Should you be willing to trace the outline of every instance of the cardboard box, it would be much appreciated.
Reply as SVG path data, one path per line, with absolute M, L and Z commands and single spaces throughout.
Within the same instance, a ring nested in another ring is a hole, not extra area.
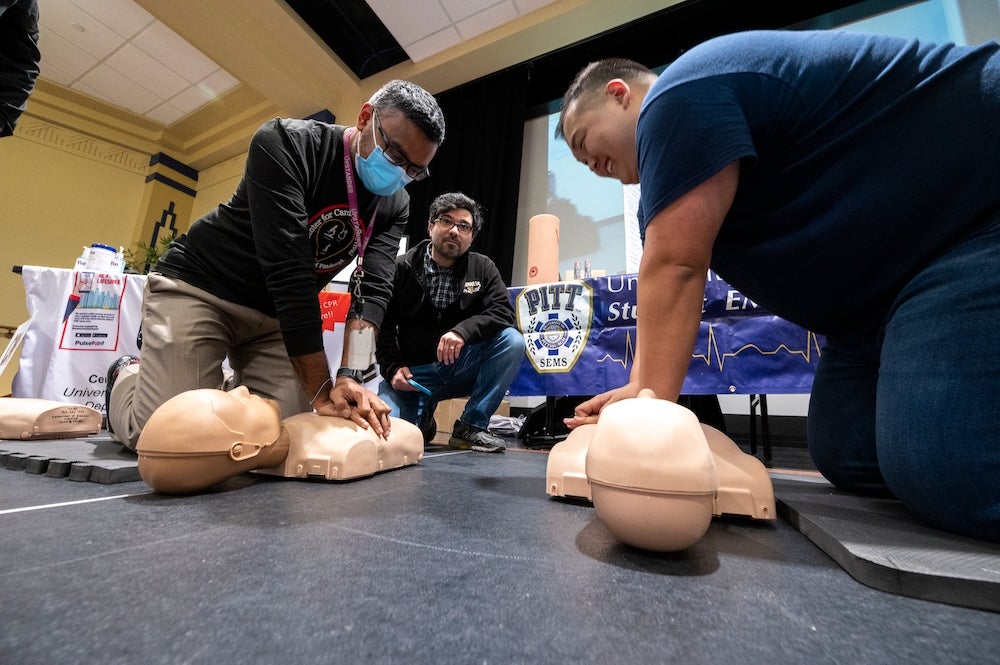
M 446 444 L 452 431 L 454 423 L 461 415 L 468 400 L 467 398 L 457 398 L 441 402 L 436 406 L 435 417 L 439 433 L 433 439 L 434 443 Z M 510 401 L 503 400 L 495 413 L 504 416 L 510 416 Z

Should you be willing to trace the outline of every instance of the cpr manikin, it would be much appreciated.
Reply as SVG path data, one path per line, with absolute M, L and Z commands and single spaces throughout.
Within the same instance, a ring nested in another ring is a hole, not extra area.
M 345 480 L 372 475 L 377 472 L 418 463 L 423 457 L 423 438 L 417 426 L 393 417 L 390 434 L 385 440 L 347 419 L 304 413 L 281 420 L 277 403 L 251 394 L 242 386 L 227 392 L 211 389 L 190 390 L 173 397 L 158 408 L 147 422 L 137 443 L 138 465 L 142 480 L 158 491 L 169 493 L 190 493 L 200 491 L 241 473 L 251 471 L 287 477 Z
M 64 403 L 50 400 L 30 398 L 0 398 L 0 439 L 15 439 L 22 440 L 72 438 L 97 434 L 101 428 L 102 417 L 100 412 L 88 406 Z
M 602 522 L 623 541 L 634 546 L 655 551 L 677 551 L 693 545 L 706 533 L 712 517 L 727 514 L 766 520 L 775 520 L 774 492 L 766 468 L 756 458 L 742 452 L 732 440 L 714 428 L 701 424 L 691 411 L 672 402 L 657 399 L 651 390 L 642 390 L 637 398 L 620 401 L 604 407 L 596 424 L 580 425 L 550 451 L 546 477 L 548 495 L 591 499 Z

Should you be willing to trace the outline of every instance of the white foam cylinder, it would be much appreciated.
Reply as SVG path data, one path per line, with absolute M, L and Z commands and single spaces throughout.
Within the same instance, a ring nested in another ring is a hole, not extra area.
M 528 263 L 526 284 L 536 284 L 559 281 L 558 261 L 559 257 L 559 218 L 550 214 L 540 214 L 529 218 Z

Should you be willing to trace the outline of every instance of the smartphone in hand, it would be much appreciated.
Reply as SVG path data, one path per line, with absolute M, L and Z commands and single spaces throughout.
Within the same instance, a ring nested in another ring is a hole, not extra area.
M 432 394 L 430 390 L 416 381 L 412 377 L 406 380 L 409 384 L 421 392 L 428 396 Z

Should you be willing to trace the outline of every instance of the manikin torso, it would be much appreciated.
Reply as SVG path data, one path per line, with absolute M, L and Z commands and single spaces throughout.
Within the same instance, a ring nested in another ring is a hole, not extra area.
M 33 398 L 0 398 L 0 439 L 17 439 L 21 440 L 71 438 L 96 434 L 100 431 L 102 417 L 99 411 L 87 406 Z

